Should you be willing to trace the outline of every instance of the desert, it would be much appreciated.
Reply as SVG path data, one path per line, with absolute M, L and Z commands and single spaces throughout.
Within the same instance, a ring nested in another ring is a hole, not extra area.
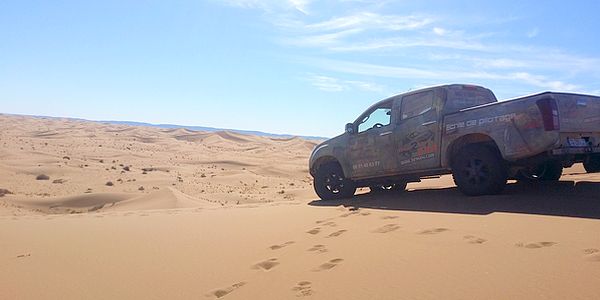
M 456 189 L 449 175 L 409 184 L 406 192 L 391 194 L 371 194 L 366 188 L 350 199 L 322 201 L 314 193 L 306 161 L 317 141 L 299 138 L 277 139 L 226 132 L 202 132 L 119 125 L 78 120 L 11 115 L 0 115 L 0 299 L 400 299 L 594 299 L 600 297 L 600 174 L 587 174 L 579 163 L 566 170 L 558 183 L 529 185 L 511 182 L 503 194 L 495 196 L 465 197 Z

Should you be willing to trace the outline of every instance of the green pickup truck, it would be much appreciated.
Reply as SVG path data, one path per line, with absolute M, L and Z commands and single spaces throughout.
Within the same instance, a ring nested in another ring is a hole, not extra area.
M 491 90 L 479 86 L 459 84 L 453 84 L 422 89 L 394 96 L 376 103 L 369 108 L 352 123 L 347 124 L 344 133 L 315 147 L 309 160 L 309 170 L 314 179 L 314 188 L 319 197 L 324 200 L 352 197 L 358 187 L 368 187 L 373 191 L 393 191 L 404 190 L 408 182 L 417 182 L 426 177 L 452 174 L 457 187 L 466 195 L 498 194 L 502 191 L 508 179 L 532 181 L 555 181 L 560 178 L 563 168 L 582 161 L 587 172 L 600 172 L 600 96 L 547 92 L 498 102 Z

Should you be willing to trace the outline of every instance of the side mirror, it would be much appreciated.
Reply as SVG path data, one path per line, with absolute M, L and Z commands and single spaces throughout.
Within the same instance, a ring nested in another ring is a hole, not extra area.
M 354 132 L 354 125 L 353 123 L 349 123 L 347 124 L 346 124 L 345 128 L 345 132 L 351 134 L 355 133 Z

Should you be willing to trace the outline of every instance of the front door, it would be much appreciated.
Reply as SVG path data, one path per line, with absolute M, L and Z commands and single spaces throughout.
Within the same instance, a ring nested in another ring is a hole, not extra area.
M 390 100 L 382 103 L 364 113 L 355 123 L 355 129 L 356 133 L 352 134 L 349 139 L 348 156 L 352 166 L 352 173 L 351 178 L 355 179 L 360 178 L 376 177 L 394 170 L 398 168 L 395 152 L 396 141 L 393 132 L 395 125 L 392 107 L 393 101 Z
M 440 143 L 441 133 L 439 120 L 440 110 L 439 108 L 444 97 L 440 91 L 431 90 L 414 94 L 403 96 L 400 102 L 400 107 L 394 109 L 399 109 L 398 132 L 399 148 L 398 152 L 399 162 L 399 167 L 402 173 L 410 173 L 411 171 L 432 169 L 440 167 Z

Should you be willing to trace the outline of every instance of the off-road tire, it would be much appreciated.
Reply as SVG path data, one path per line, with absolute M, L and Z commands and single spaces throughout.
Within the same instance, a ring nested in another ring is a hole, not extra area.
M 585 169 L 587 173 L 596 173 L 600 172 L 600 155 L 595 155 L 591 157 L 588 160 L 583 163 Z
M 372 193 L 379 193 L 402 192 L 406 190 L 407 184 L 406 182 L 401 182 L 392 184 L 384 185 L 375 185 L 369 186 L 371 194 Z
M 563 169 L 562 163 L 559 161 L 548 161 L 529 170 L 522 170 L 517 174 L 516 179 L 520 181 L 528 182 L 549 181 L 558 181 L 562 175 Z
M 462 149 L 453 157 L 452 164 L 452 172 L 454 181 L 460 191 L 466 195 L 472 196 L 498 194 L 505 188 L 508 176 L 506 165 L 497 150 L 483 145 L 468 145 Z
M 313 184 L 316 194 L 323 200 L 330 200 L 348 198 L 353 196 L 356 190 L 356 186 L 352 180 L 345 178 L 342 168 L 338 163 L 333 162 L 325 164 L 319 167 L 313 180 Z

